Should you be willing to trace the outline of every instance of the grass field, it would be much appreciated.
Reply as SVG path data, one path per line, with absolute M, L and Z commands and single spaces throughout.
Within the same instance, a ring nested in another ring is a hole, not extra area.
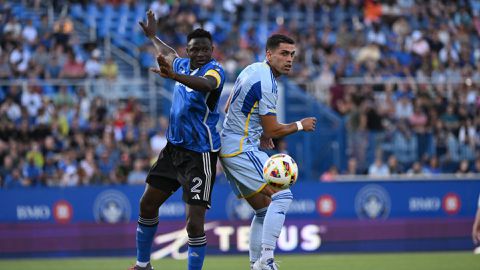
M 434 253 L 402 253 L 346 254 L 329 255 L 325 254 L 315 255 L 278 255 L 276 259 L 280 261 L 280 269 L 286 270 L 375 270 L 480 270 L 480 255 L 475 255 L 471 252 L 436 252 Z M 54 259 L 0 260 L 0 270 L 15 269 L 42 270 L 46 269 L 53 270 L 125 270 L 134 262 L 134 258 L 89 258 L 67 259 Z M 247 254 L 240 256 L 210 256 L 206 258 L 203 269 L 208 270 L 249 270 Z M 154 261 L 153 265 L 156 270 L 186 270 L 186 260 L 163 259 L 158 261 Z

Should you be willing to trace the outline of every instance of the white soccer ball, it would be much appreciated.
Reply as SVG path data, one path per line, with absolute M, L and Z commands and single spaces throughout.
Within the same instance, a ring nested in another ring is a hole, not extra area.
M 277 154 L 270 157 L 265 163 L 263 167 L 263 176 L 267 183 L 273 187 L 280 189 L 284 189 L 288 188 L 296 182 L 298 175 L 298 168 L 296 162 L 289 155 L 283 154 Z

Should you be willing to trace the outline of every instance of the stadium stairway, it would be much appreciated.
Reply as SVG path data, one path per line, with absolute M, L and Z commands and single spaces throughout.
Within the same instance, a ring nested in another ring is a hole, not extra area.
M 333 110 L 317 101 L 317 99 L 306 92 L 293 82 L 285 78 L 281 80 L 284 87 L 284 91 L 279 98 L 283 105 L 283 116 L 278 116 L 287 123 L 294 122 L 306 117 L 317 117 L 316 129 L 313 133 L 307 132 L 299 132 L 286 137 L 289 151 L 298 163 L 301 177 L 305 179 L 319 179 L 320 175 L 327 170 L 330 166 L 334 165 L 340 170 L 346 167 L 346 138 L 345 121 Z

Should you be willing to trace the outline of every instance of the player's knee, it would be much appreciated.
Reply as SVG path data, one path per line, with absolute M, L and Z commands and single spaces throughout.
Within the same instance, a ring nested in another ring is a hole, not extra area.
M 142 198 L 140 200 L 140 212 L 141 216 L 148 218 L 149 217 L 153 217 L 157 216 L 158 212 L 159 205 L 157 205 L 156 201 L 147 197 L 148 196 L 142 196 Z
M 291 203 L 293 199 L 293 195 L 289 188 L 275 193 L 276 194 L 272 195 L 272 201 L 276 201 L 286 205 L 288 207 Z
M 187 222 L 186 228 L 187 232 L 190 237 L 195 237 L 200 236 L 204 234 L 204 223 L 202 220 L 194 219 L 189 219 Z

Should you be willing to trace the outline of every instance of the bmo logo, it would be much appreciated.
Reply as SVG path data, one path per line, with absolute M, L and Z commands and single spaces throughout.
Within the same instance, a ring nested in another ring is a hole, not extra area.
M 336 210 L 336 203 L 335 198 L 328 194 L 327 194 L 320 196 L 317 200 L 317 209 L 318 213 L 322 216 L 329 217 L 333 215 L 333 214 Z
M 461 200 L 459 196 L 455 193 L 448 193 L 443 197 L 442 202 L 442 207 L 445 212 L 450 215 L 454 215 L 456 214 L 460 211 L 461 207 Z
M 21 221 L 38 221 L 47 220 L 49 219 L 51 215 L 51 211 L 49 205 L 38 204 L 36 205 L 17 205 L 16 210 L 17 219 Z
M 71 204 L 67 201 L 63 200 L 59 200 L 54 204 L 53 209 L 53 216 L 55 220 L 59 223 L 65 224 L 70 222 L 73 216 L 73 208 Z

